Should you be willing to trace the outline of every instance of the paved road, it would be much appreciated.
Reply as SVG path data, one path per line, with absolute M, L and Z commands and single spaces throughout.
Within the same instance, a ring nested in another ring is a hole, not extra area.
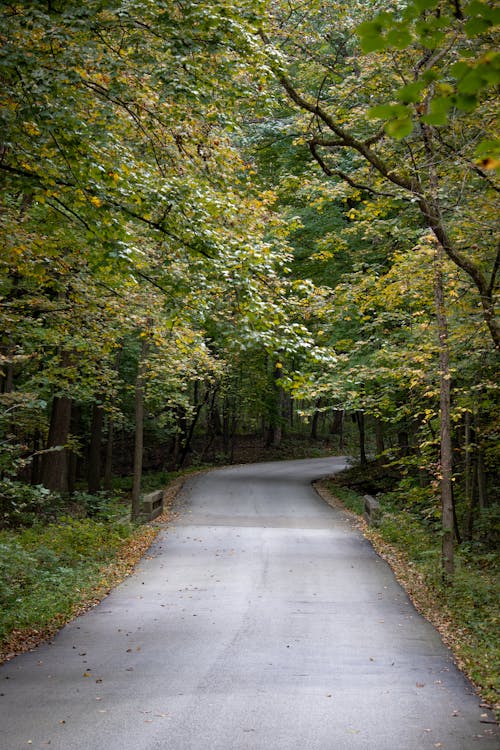
M 0 750 L 333 750 L 463 750 L 499 748 L 489 725 L 481 724 L 480 701 L 456 667 L 433 628 L 416 613 L 387 566 L 343 515 L 324 504 L 310 487 L 311 480 L 341 468 L 343 460 L 333 458 L 228 468 L 194 478 L 186 487 L 176 525 L 163 532 L 137 571 L 98 606 L 66 627 L 52 642 L 17 658 L 0 668 Z

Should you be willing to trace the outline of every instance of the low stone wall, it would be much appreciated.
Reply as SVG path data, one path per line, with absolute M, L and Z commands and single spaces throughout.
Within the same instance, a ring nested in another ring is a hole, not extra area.
M 370 525 L 376 525 L 380 519 L 381 515 L 381 508 L 379 503 L 376 499 L 369 495 L 364 495 L 364 518 L 366 522 Z
M 142 516 L 151 521 L 163 512 L 164 498 L 164 490 L 157 490 L 157 491 L 149 493 L 143 496 L 142 501 Z

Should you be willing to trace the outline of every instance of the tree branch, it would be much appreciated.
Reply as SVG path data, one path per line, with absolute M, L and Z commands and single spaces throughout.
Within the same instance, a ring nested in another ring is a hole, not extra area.
M 314 158 L 320 166 L 324 173 L 328 176 L 332 176 L 336 175 L 346 182 L 352 187 L 369 193 L 375 196 L 386 197 L 397 200 L 411 201 L 411 199 L 402 195 L 399 196 L 389 192 L 379 191 L 365 184 L 359 183 L 342 171 L 337 169 L 332 170 L 326 163 L 317 149 L 318 145 L 324 146 L 325 145 L 330 147 L 334 144 L 339 145 L 345 145 L 334 141 L 328 141 L 328 139 L 320 139 L 314 138 L 309 143 L 310 150 Z

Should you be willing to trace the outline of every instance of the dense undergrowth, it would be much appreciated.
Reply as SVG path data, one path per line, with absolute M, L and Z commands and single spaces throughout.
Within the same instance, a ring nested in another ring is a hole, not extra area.
M 381 555 L 387 559 L 419 610 L 439 629 L 444 640 L 453 651 L 459 665 L 476 685 L 484 699 L 500 711 L 500 636 L 498 627 L 500 592 L 498 573 L 499 554 L 490 543 L 479 540 L 457 545 L 453 582 L 442 580 L 440 561 L 440 547 L 441 539 L 437 525 L 421 515 L 421 508 L 412 509 L 411 504 L 402 502 L 401 490 L 383 493 L 377 496 L 382 508 L 382 515 L 376 526 L 366 528 L 365 532 Z M 349 482 L 348 476 L 327 482 L 327 489 L 350 510 L 359 515 L 363 514 L 364 502 L 357 486 L 356 491 L 342 483 Z M 494 511 L 490 509 L 485 515 L 484 524 L 492 524 Z
M 148 547 L 156 532 L 149 526 L 135 526 L 126 519 L 126 508 L 118 497 L 87 496 L 65 508 L 65 513 L 50 520 L 42 517 L 28 525 L 0 530 L 0 661 L 45 639 L 80 612 L 103 598 L 113 585 L 123 578 Z M 47 504 L 46 515 L 49 519 L 59 508 L 52 508 L 52 515 Z M 30 507 L 24 509 L 25 521 L 30 517 Z

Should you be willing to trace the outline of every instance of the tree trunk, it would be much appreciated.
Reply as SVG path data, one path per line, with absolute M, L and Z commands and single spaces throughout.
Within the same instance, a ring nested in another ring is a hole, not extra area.
M 440 478 L 442 521 L 442 564 L 443 576 L 448 579 L 452 578 L 454 571 L 454 516 L 452 482 L 452 451 L 451 428 L 451 377 L 449 363 L 448 332 L 444 298 L 443 273 L 442 269 L 443 257 L 443 249 L 437 244 L 435 252 L 435 265 L 434 284 L 436 315 L 438 332 L 439 350 L 440 400 Z
M 381 456 L 385 450 L 384 436 L 383 429 L 383 425 L 380 419 L 376 418 L 375 421 L 375 430 L 376 448 L 376 452 L 377 456 Z
M 108 416 L 108 418 L 105 461 L 104 474 L 104 489 L 108 492 L 112 491 L 113 461 L 114 426 L 111 416 Z
M 343 450 L 345 446 L 344 445 L 344 420 L 345 414 L 344 410 L 335 410 L 333 413 L 333 421 L 330 428 L 330 433 L 339 435 L 339 450 Z
M 474 520 L 474 508 L 477 497 L 475 490 L 475 462 L 473 459 L 473 441 L 472 439 L 473 431 L 471 423 L 471 413 L 466 410 L 464 422 L 464 444 L 465 462 L 464 471 L 466 516 L 465 521 L 465 529 L 464 534 L 466 539 L 470 541 L 472 539 Z
M 135 430 L 134 453 L 133 482 L 131 504 L 131 518 L 134 522 L 139 518 L 140 512 L 140 499 L 142 475 L 143 457 L 144 413 L 144 361 L 146 357 L 148 349 L 148 345 L 147 340 L 143 337 L 142 342 L 141 352 L 138 365 L 138 371 L 135 389 Z
M 52 404 L 51 418 L 46 448 L 48 452 L 44 453 L 41 473 L 42 483 L 47 489 L 62 493 L 68 493 L 68 451 L 66 447 L 69 436 L 71 417 L 71 399 L 64 397 L 54 397 Z
M 358 410 L 355 414 L 356 422 L 358 427 L 359 439 L 359 449 L 360 461 L 363 466 L 367 463 L 366 446 L 365 421 L 364 413 Z
M 14 380 L 14 367 L 12 361 L 8 361 L 4 371 L 0 377 L 0 381 L 1 385 L 0 391 L 3 393 L 8 393 L 12 392 L 13 388 Z
M 41 437 L 39 429 L 37 428 L 34 433 L 33 440 L 33 456 L 31 462 L 30 484 L 37 485 L 41 483 L 41 469 L 42 465 L 41 456 L 39 452 L 41 447 Z
M 101 480 L 101 449 L 104 418 L 104 411 L 101 404 L 95 403 L 93 407 L 91 430 L 88 459 L 88 469 L 87 473 L 88 491 L 90 494 L 94 494 L 100 490 Z
M 267 447 L 277 448 L 281 445 L 283 429 L 282 427 L 283 421 L 284 391 L 279 382 L 282 377 L 282 371 L 281 367 L 275 367 L 274 372 L 273 404 L 270 416 L 270 421 L 267 442 Z
M 315 408 L 316 406 L 313 416 L 311 426 L 311 430 L 310 437 L 313 441 L 318 439 L 318 427 L 321 414 L 320 408 L 321 406 L 321 398 L 316 400 Z
M 486 473 L 484 464 L 483 451 L 478 447 L 477 454 L 477 482 L 479 502 L 479 506 L 481 510 L 489 506 L 486 479 Z
M 408 431 L 404 429 L 400 429 L 402 430 L 398 430 L 397 436 L 399 452 L 399 456 L 406 457 L 410 455 L 410 441 Z
M 199 388 L 197 380 L 194 385 L 194 394 L 193 396 L 195 404 L 195 412 L 188 429 L 187 429 L 180 459 L 179 467 L 182 468 L 189 452 L 197 423 L 201 412 L 204 405 L 207 403 L 209 394 L 208 390 L 206 390 L 204 398 L 198 403 L 198 392 Z
M 77 476 L 80 457 L 77 452 L 68 449 L 68 492 L 70 496 L 74 494 L 76 487 Z M 70 435 L 80 435 L 81 429 L 81 406 L 78 404 L 72 406 L 70 429 Z

